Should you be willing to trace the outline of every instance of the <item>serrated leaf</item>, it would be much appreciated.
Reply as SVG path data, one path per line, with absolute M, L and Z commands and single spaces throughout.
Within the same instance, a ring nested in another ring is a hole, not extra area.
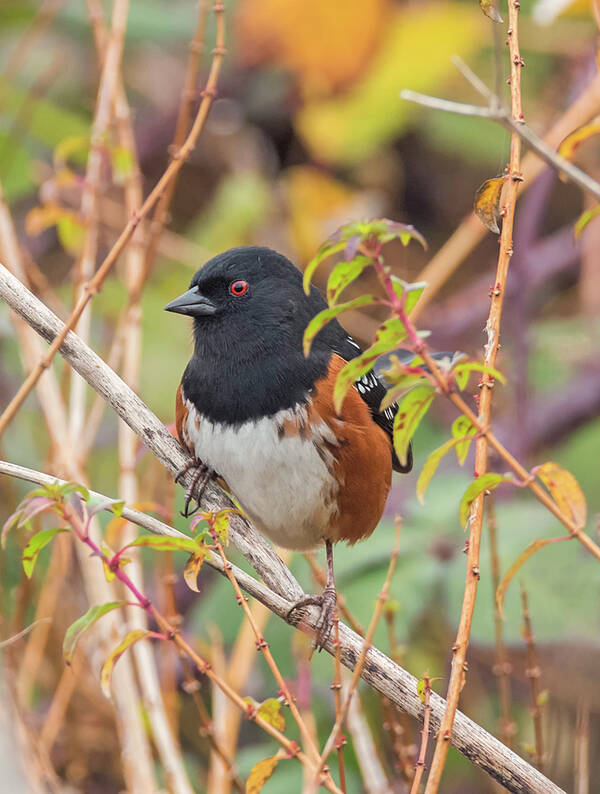
M 376 302 L 376 298 L 372 295 L 363 295 L 352 300 L 329 308 L 322 311 L 312 318 L 304 333 L 303 342 L 304 355 L 308 358 L 313 340 L 322 328 L 331 320 L 335 318 L 344 312 L 356 309 Z
M 504 385 L 507 382 L 505 376 L 495 368 L 490 367 L 478 362 L 470 361 L 458 365 L 452 370 L 457 384 L 460 390 L 464 390 L 468 382 L 470 374 L 475 371 L 490 375 Z
M 557 505 L 565 515 L 572 519 L 574 523 L 581 527 L 585 526 L 587 518 L 587 507 L 585 497 L 579 484 L 574 476 L 568 471 L 554 462 L 547 462 L 536 468 L 535 473 L 548 489 Z
M 432 403 L 435 393 L 434 387 L 427 385 L 413 387 L 405 396 L 400 403 L 394 420 L 393 437 L 394 448 L 401 464 L 406 465 L 410 441 L 420 422 Z
M 468 487 L 462 497 L 459 510 L 460 521 L 462 528 L 466 528 L 472 504 L 475 500 L 483 491 L 490 490 L 494 490 L 500 483 L 514 481 L 511 474 L 504 475 L 490 472 L 477 477 Z
M 272 775 L 281 756 L 277 754 L 256 763 L 251 770 L 246 782 L 246 794 L 259 794 L 265 784 Z
M 124 652 L 135 643 L 153 633 L 144 629 L 137 629 L 129 632 L 128 633 L 105 661 L 101 671 L 100 681 L 102 690 L 106 697 L 110 699 L 110 687 L 113 669 L 115 665 Z
M 479 2 L 481 9 L 486 16 L 493 21 L 502 24 L 503 20 L 498 10 L 497 4 L 497 0 L 479 0 Z
M 600 204 L 582 213 L 576 222 L 574 229 L 574 234 L 576 239 L 578 238 L 590 222 L 600 214 Z
M 508 587 L 515 575 L 529 558 L 540 549 L 551 544 L 571 539 L 571 535 L 563 538 L 539 539 L 530 544 L 519 556 L 515 562 L 511 565 L 498 586 L 496 593 L 496 600 L 499 612 L 504 618 L 504 613 L 503 608 L 505 595 Z
M 69 531 L 68 528 L 57 528 L 42 530 L 30 538 L 23 551 L 22 558 L 22 563 L 23 569 L 27 577 L 31 578 L 36 562 L 40 552 L 47 544 L 51 542 L 56 535 L 63 532 Z
M 281 705 L 280 701 L 274 698 L 269 698 L 259 705 L 257 710 L 257 714 L 274 727 L 281 731 L 285 731 L 285 720 L 283 715 L 281 712 Z
M 474 212 L 486 228 L 494 233 L 499 234 L 500 206 L 502 191 L 506 178 L 505 176 L 500 176 L 485 181 L 478 189 L 475 195 L 473 208 Z
M 600 117 L 596 117 L 594 120 L 578 128 L 564 138 L 558 148 L 558 154 L 568 160 L 572 159 L 578 147 L 589 138 L 600 133 Z
M 63 644 L 63 656 L 66 663 L 70 664 L 77 644 L 82 635 L 86 631 L 101 617 L 111 611 L 127 604 L 127 601 L 118 601 L 90 607 L 86 613 L 71 624 L 68 628 L 65 634 Z
M 429 455 L 422 469 L 417 482 L 416 491 L 417 496 L 422 505 L 424 503 L 424 497 L 428 486 L 444 455 L 458 443 L 458 439 L 452 438 L 436 449 Z
M 197 583 L 197 578 L 203 563 L 209 554 L 209 550 L 201 545 L 198 551 L 194 552 L 188 559 L 185 565 L 183 573 L 184 579 L 189 588 L 195 592 L 200 592 Z
M 361 275 L 365 268 L 371 264 L 372 260 L 365 256 L 360 255 L 355 257 L 348 261 L 344 261 L 337 264 L 330 274 L 327 284 L 327 300 L 329 305 L 332 306 L 336 304 L 337 300 L 344 289 Z
M 142 535 L 127 545 L 125 548 L 134 547 L 149 547 L 156 550 L 167 551 L 185 551 L 189 553 L 193 553 L 197 551 L 199 547 L 197 540 L 192 538 L 175 537 L 167 536 Z
M 467 436 L 476 434 L 476 429 L 466 416 L 460 416 L 453 422 L 451 430 L 453 438 L 457 440 L 455 448 L 458 462 L 461 466 L 464 464 L 473 438 L 468 438 Z
M 331 238 L 319 248 L 317 253 L 308 264 L 305 269 L 303 277 L 303 285 L 305 293 L 308 295 L 310 291 L 312 276 L 319 265 L 328 257 L 344 249 L 346 243 L 342 241 L 335 242 Z

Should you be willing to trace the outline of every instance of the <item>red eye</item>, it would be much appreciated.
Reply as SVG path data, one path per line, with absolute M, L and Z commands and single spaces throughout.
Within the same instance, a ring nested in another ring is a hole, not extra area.
M 248 285 L 246 281 L 242 280 L 236 280 L 231 283 L 229 289 L 231 294 L 237 296 L 241 296 L 248 290 Z

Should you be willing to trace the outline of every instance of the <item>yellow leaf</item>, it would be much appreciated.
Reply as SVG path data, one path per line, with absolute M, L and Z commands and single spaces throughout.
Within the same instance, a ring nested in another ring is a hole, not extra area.
M 344 94 L 325 101 L 313 101 L 304 106 L 296 116 L 295 127 L 313 155 L 320 160 L 345 164 L 353 163 L 379 150 L 381 145 L 399 134 L 419 110 L 412 104 L 399 99 L 399 91 L 403 88 L 442 95 L 445 81 L 451 78 L 450 57 L 457 52 L 466 59 L 480 49 L 487 36 L 485 19 L 479 12 L 464 3 L 450 2 L 404 4 L 393 12 L 376 53 L 358 81 Z M 353 47 L 352 40 L 347 38 L 347 47 Z
M 596 205 L 596 206 L 582 213 L 575 224 L 574 233 L 576 240 L 581 234 L 590 222 L 600 214 L 600 205 Z
M 277 764 L 281 757 L 280 753 L 256 763 L 250 773 L 246 782 L 246 794 L 259 794 L 267 780 L 271 777 Z
M 281 731 L 285 731 L 285 720 L 281 712 L 281 705 L 280 701 L 274 698 L 270 698 L 266 700 L 258 707 L 257 714 L 274 727 Z
M 579 146 L 591 137 L 600 133 L 600 117 L 596 117 L 594 120 L 578 128 L 567 136 L 561 143 L 558 149 L 558 154 L 566 159 L 571 160 Z
M 25 228 L 28 235 L 32 236 L 36 236 L 57 223 L 63 211 L 58 205 L 52 202 L 32 208 L 27 214 L 25 220 Z
M 506 178 L 505 176 L 500 176 L 485 181 L 478 189 L 475 195 L 474 205 L 473 210 L 487 229 L 497 234 L 500 233 L 499 221 L 500 217 L 500 204 L 503 188 Z
M 208 550 L 207 550 L 192 554 L 188 559 L 185 565 L 183 574 L 186 584 L 194 591 L 199 593 L 200 591 L 197 584 L 197 578 L 203 563 L 208 554 Z
M 500 23 L 504 21 L 499 13 L 496 0 L 479 0 L 480 7 L 485 15 L 493 21 Z
M 585 526 L 587 515 L 586 500 L 579 484 L 572 474 L 554 462 L 548 462 L 536 468 L 536 474 L 542 481 L 563 513 L 570 518 L 580 527 Z
M 284 0 L 244 0 L 236 7 L 237 42 L 242 59 L 246 65 L 271 64 L 287 69 L 295 75 L 304 96 L 324 95 L 347 84 L 361 75 L 370 58 L 379 46 L 381 36 L 389 18 L 390 0 L 328 0 Z
M 152 633 L 144 629 L 136 629 L 128 633 L 117 647 L 113 651 L 107 659 L 104 664 L 101 671 L 101 688 L 106 697 L 110 697 L 110 685 L 114 666 L 118 660 L 127 649 L 136 642 Z

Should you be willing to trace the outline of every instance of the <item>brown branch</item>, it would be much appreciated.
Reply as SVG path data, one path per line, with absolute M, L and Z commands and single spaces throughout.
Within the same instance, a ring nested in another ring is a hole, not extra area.
M 176 440 L 144 404 L 103 361 L 71 331 L 60 348 L 64 357 L 134 430 L 140 439 L 173 476 L 189 459 Z M 236 579 L 245 590 L 264 604 L 275 614 L 285 620 L 291 606 L 305 595 L 296 580 L 269 546 L 241 516 L 231 516 L 230 538 L 263 579 L 267 586 L 242 571 L 234 569 Z M 549 794 L 560 794 L 562 790 L 464 715 L 457 711 L 451 740 L 456 748 L 513 792 L 531 792 Z M 362 675 L 363 679 L 397 706 L 416 718 L 422 713 L 422 705 L 416 693 L 417 680 L 374 647 L 368 651 Z M 0 265 L 0 295 L 41 335 L 50 341 L 61 331 L 62 323 L 12 275 Z M 341 663 L 353 671 L 363 647 L 363 639 L 345 626 L 340 625 Z M 162 534 L 182 534 L 155 519 L 128 508 L 123 517 Z M 212 512 L 233 505 L 214 484 L 209 484 L 201 507 Z M 314 608 L 294 624 L 305 633 L 313 634 L 318 616 Z M 432 692 L 432 725 L 434 730 L 439 724 L 446 702 Z M 0 470 L 12 473 L 23 470 L 11 464 L 2 464 Z M 335 649 L 331 638 L 324 646 L 333 656 Z M 210 564 L 219 569 L 219 560 L 213 559 Z M 37 475 L 53 481 L 48 475 Z
M 540 668 L 538 664 L 532 628 L 526 589 L 521 583 L 521 594 L 523 625 L 523 637 L 527 647 L 527 664 L 526 675 L 530 682 L 531 702 L 531 711 L 533 716 L 535 739 L 535 749 L 534 762 L 540 771 L 544 771 L 545 761 L 542 720 L 543 712 L 539 679 L 540 675 Z
M 470 515 L 465 587 L 456 640 L 452 647 L 453 658 L 447 693 L 447 706 L 438 735 L 430 772 L 424 794 L 436 794 L 439 788 L 450 744 L 455 714 L 458 707 L 460 694 L 465 683 L 466 659 L 479 579 L 479 559 L 485 495 L 481 494 L 474 500 Z M 484 349 L 484 364 L 489 367 L 495 367 L 500 335 L 500 323 L 509 264 L 513 251 L 513 227 L 518 189 L 521 181 L 521 140 L 514 131 L 511 138 L 509 173 L 504 199 L 505 203 L 495 284 L 495 288 L 492 293 L 489 317 L 486 325 L 487 343 Z M 509 48 L 511 68 L 510 74 L 511 114 L 516 123 L 522 119 L 521 91 L 521 73 L 523 62 L 520 55 L 518 37 L 518 2 L 508 2 Z M 490 422 L 492 387 L 493 381 L 486 374 L 480 396 L 478 421 L 480 426 L 487 427 Z M 475 476 L 481 476 L 486 472 L 489 440 L 485 435 L 476 441 L 475 458 Z
M 92 297 L 100 290 L 104 281 L 118 257 L 131 238 L 141 219 L 146 216 L 159 199 L 166 187 L 179 171 L 190 155 L 203 128 L 216 92 L 217 82 L 225 52 L 224 43 L 224 33 L 223 4 L 218 0 L 213 7 L 217 20 L 217 45 L 214 50 L 212 64 L 200 107 L 191 130 L 186 140 L 160 179 L 144 202 L 139 212 L 130 219 L 113 247 L 95 274 L 84 286 L 81 296 L 59 335 L 55 338 L 46 354 L 26 379 L 3 413 L 0 417 L 0 437 L 42 374 L 50 365 L 54 356 L 59 349 L 68 332 L 76 325 Z
M 339 721 L 342 725 L 341 712 L 342 705 L 341 700 L 342 675 L 340 654 L 341 646 L 339 638 L 339 617 L 336 609 L 334 617 L 334 640 L 335 644 L 334 667 L 334 679 L 331 686 L 334 694 L 334 701 L 336 722 Z M 344 751 L 345 738 L 340 728 L 336 740 L 336 744 L 338 756 L 338 769 L 341 789 L 346 794 L 346 781 Z

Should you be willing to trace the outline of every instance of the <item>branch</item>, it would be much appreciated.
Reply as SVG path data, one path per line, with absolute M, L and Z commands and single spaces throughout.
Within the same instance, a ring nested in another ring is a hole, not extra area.
M 600 201 L 600 184 L 585 172 L 560 155 L 538 136 L 522 120 L 515 120 L 504 107 L 490 107 L 461 103 L 430 96 L 409 90 L 404 89 L 399 93 L 402 99 L 424 106 L 461 115 L 487 119 L 495 122 L 517 135 L 529 145 L 547 164 L 596 198 Z
M 60 348 L 63 357 L 99 393 L 104 397 L 167 469 L 173 474 L 188 460 L 181 446 L 147 407 L 105 363 L 73 333 L 69 332 Z M 450 742 L 468 758 L 486 771 L 510 791 L 519 794 L 565 794 L 562 790 L 542 775 L 537 770 L 463 714 L 457 711 Z M 231 569 L 240 585 L 278 616 L 285 620 L 291 605 L 304 595 L 296 580 L 262 537 L 241 516 L 231 515 L 230 539 L 263 578 L 267 586 L 236 568 Z M 417 694 L 417 679 L 373 646 L 368 652 L 362 675 L 367 683 L 413 717 L 421 720 L 423 708 Z M 0 294 L 11 307 L 46 340 L 51 341 L 61 332 L 64 324 L 0 264 Z M 364 643 L 363 638 L 340 624 L 341 662 L 352 671 L 355 667 Z M 156 519 L 127 508 L 122 512 L 125 518 L 155 531 L 160 528 L 172 535 L 174 530 Z M 203 509 L 215 511 L 232 504 L 212 482 L 203 501 Z M 295 616 L 290 622 L 306 633 L 314 634 L 318 614 L 312 607 L 307 615 Z M 432 728 L 438 729 L 446 704 L 442 698 L 432 693 Z M 324 646 L 331 655 L 335 656 L 335 638 L 330 637 Z M 220 570 L 218 561 L 213 560 L 212 565 Z

